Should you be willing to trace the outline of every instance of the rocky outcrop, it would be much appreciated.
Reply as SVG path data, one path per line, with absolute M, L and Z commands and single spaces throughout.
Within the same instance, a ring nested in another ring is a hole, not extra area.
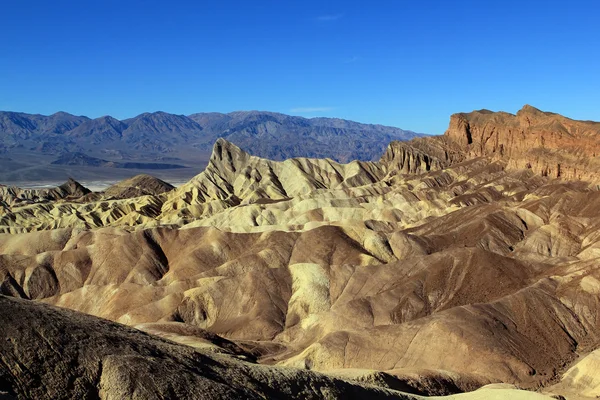
M 466 157 L 462 153 L 460 147 L 455 144 L 452 140 L 448 140 L 444 137 L 429 137 L 427 138 L 419 138 L 406 142 L 395 141 L 390 143 L 380 161 L 385 167 L 389 175 L 406 174 L 420 174 L 443 169 L 465 160 Z
M 162 218 L 171 221 L 208 216 L 214 213 L 239 204 L 248 204 L 263 201 L 277 201 L 289 199 L 321 190 L 342 189 L 375 183 L 385 177 L 386 169 L 382 163 L 355 161 L 346 164 L 341 164 L 329 159 L 296 158 L 283 161 L 274 161 L 252 156 L 233 144 L 223 139 L 218 139 L 215 144 L 207 168 L 200 174 L 187 183 L 174 190 L 164 204 L 162 210 Z
M 0 201 L 5 204 L 13 206 L 43 202 L 57 201 L 63 199 L 77 199 L 91 192 L 86 188 L 70 177 L 68 181 L 58 187 L 45 189 L 25 189 L 0 185 Z
M 159 195 L 170 191 L 174 189 L 174 186 L 162 180 L 147 174 L 141 174 L 135 176 L 132 178 L 119 182 L 111 186 L 104 191 L 104 196 L 108 198 L 120 199 L 132 198 L 149 195 Z
M 570 180 L 583 180 L 600 182 L 600 138 L 600 123 L 588 121 L 576 121 L 554 113 L 544 112 L 527 105 L 515 115 L 503 112 L 493 112 L 486 110 L 451 115 L 450 124 L 445 136 L 458 144 L 468 158 L 484 156 L 503 161 L 512 169 L 530 169 L 539 175 Z

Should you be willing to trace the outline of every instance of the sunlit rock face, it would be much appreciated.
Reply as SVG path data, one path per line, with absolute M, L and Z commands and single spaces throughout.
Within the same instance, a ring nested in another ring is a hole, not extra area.
M 538 175 L 573 180 L 600 181 L 600 163 L 597 158 L 600 154 L 600 123 L 589 121 L 576 121 L 557 114 L 541 111 L 527 104 L 515 115 L 507 113 L 484 110 L 452 115 L 449 127 L 445 135 L 457 143 L 471 156 L 487 156 L 497 159 L 505 160 L 510 168 L 517 169 L 530 168 Z

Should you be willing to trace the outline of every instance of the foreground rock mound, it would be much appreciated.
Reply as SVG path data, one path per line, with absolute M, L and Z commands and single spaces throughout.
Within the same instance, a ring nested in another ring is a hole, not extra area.
M 0 329 L 0 397 L 8 399 L 60 399 L 64 398 L 83 399 L 165 399 L 265 399 L 395 399 L 416 400 L 424 398 L 376 385 L 382 383 L 336 377 L 299 369 L 260 366 L 237 359 L 176 344 L 125 326 L 90 316 L 27 301 L 8 298 L 0 295 L 0 316 L 3 322 Z M 551 398 L 539 394 L 517 390 L 513 387 L 490 387 L 459 397 L 466 400 L 484 399 L 492 396 L 528 400 L 547 399 Z
M 66 398 L 89 399 L 97 398 L 112 399 L 138 398 L 143 399 L 175 398 L 180 399 L 255 399 L 271 398 L 304 399 L 339 398 L 410 399 L 410 396 L 389 390 L 342 380 L 307 371 L 291 369 L 287 370 L 249 364 L 241 361 L 195 350 L 190 347 L 175 344 L 124 326 L 81 314 L 20 300 L 0 296 L 1 337 L 0 346 L 0 390 L 19 399 L 55 399 Z

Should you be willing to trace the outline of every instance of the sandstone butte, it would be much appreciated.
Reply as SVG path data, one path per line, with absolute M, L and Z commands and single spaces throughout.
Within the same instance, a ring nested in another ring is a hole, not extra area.
M 485 111 L 453 115 L 445 135 L 391 143 L 380 161 L 340 164 L 328 159 L 296 159 L 272 161 L 255 157 L 220 138 L 204 171 L 178 189 L 146 175 L 123 182 L 102 193 L 91 193 L 73 181 L 51 191 L 0 187 L 0 376 L 0 398 L 382 398 L 419 399 L 434 395 L 460 399 L 515 398 L 592 398 L 600 395 L 598 372 L 600 348 L 600 197 L 596 150 L 600 143 L 600 124 L 572 120 L 526 106 L 515 115 Z
M 470 157 L 487 156 L 497 160 L 504 160 L 510 168 L 517 169 L 530 168 L 537 174 L 554 178 L 561 178 L 569 180 L 587 180 L 596 182 L 600 180 L 600 163 L 597 158 L 600 154 L 600 123 L 589 121 L 575 121 L 557 114 L 541 111 L 527 104 L 515 115 L 500 112 L 496 113 L 485 110 L 477 111 L 467 114 L 461 113 L 452 115 L 449 127 L 445 135 L 458 143 Z

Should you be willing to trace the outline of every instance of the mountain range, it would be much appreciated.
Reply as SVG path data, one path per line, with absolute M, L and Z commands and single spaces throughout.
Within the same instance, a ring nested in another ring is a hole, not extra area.
M 0 112 L 0 156 L 0 182 L 61 179 L 73 175 L 76 179 L 98 178 L 114 179 L 114 172 L 104 168 L 128 164 L 140 172 L 188 167 L 180 171 L 169 171 L 162 174 L 190 179 L 206 165 L 213 143 L 220 137 L 245 148 L 252 154 L 277 160 L 298 157 L 331 158 L 338 161 L 363 160 L 374 160 L 380 157 L 388 143 L 393 140 L 407 140 L 421 135 L 413 132 L 386 126 L 365 124 L 334 118 L 305 118 L 270 112 L 240 111 L 226 114 L 216 113 L 199 113 L 186 116 L 162 112 L 146 113 L 121 121 L 109 116 L 92 119 L 61 112 L 48 116 L 11 112 Z

